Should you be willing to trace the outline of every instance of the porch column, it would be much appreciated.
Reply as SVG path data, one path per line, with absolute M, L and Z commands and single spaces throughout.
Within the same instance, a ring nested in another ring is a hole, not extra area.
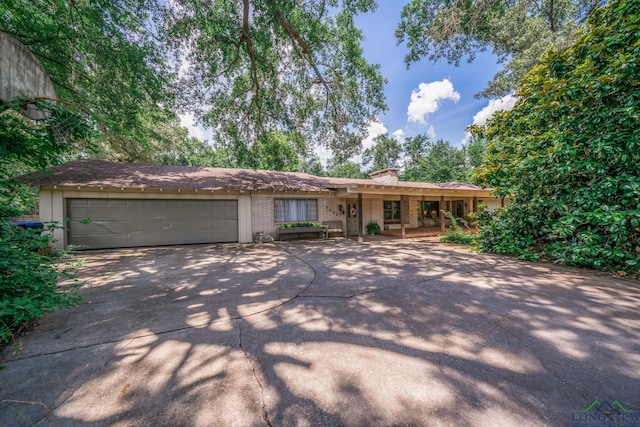
M 501 206 L 503 209 L 505 204 L 504 201 L 504 197 L 501 197 Z
M 404 223 L 405 215 L 405 196 L 401 194 L 400 199 L 400 207 L 401 227 L 401 236 L 405 237 L 405 221 Z
M 478 205 L 477 198 L 475 195 L 473 198 L 472 209 L 473 214 L 478 212 Z
M 358 193 L 358 242 L 360 243 L 364 242 L 363 229 L 363 202 L 362 193 Z
M 441 227 L 441 231 L 444 232 L 446 231 L 445 224 L 444 206 L 445 200 L 444 202 L 444 197 L 443 194 L 440 198 L 440 205 L 439 203 L 440 208 L 439 210 Z

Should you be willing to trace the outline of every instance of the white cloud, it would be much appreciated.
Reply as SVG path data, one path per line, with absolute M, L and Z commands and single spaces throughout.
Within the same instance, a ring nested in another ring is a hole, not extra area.
M 411 100 L 408 107 L 407 114 L 409 122 L 415 122 L 425 124 L 425 117 L 438 110 L 442 101 L 449 100 L 456 102 L 460 100 L 460 94 L 454 90 L 453 85 L 447 78 L 442 80 L 429 83 L 420 83 L 417 90 L 413 90 L 411 94 Z
M 371 122 L 368 127 L 368 136 L 362 142 L 362 146 L 363 150 L 370 148 L 374 145 L 374 140 L 377 136 L 385 134 L 389 131 L 379 119 L 375 119 L 377 120 Z
M 473 124 L 482 126 L 482 125 L 486 124 L 487 120 L 491 118 L 496 111 L 508 110 L 512 109 L 518 99 L 512 95 L 507 95 L 501 98 L 490 100 L 489 103 L 476 114 L 474 115 L 473 120 Z
M 508 95 L 501 98 L 490 100 L 487 105 L 474 115 L 473 120 L 473 124 L 481 126 L 485 125 L 488 120 L 492 117 L 495 112 L 505 110 L 511 110 L 517 101 L 517 97 L 512 95 Z M 462 145 L 466 145 L 471 140 L 471 135 L 469 132 L 465 132 L 465 136 L 460 143 Z
M 436 139 L 436 135 L 435 128 L 431 125 L 430 124 L 426 132 L 427 136 L 429 136 L 429 138 L 433 140 Z
M 189 113 L 179 115 L 180 121 L 180 125 L 186 128 L 189 132 L 189 136 L 197 138 L 203 141 L 205 140 L 205 132 L 203 128 L 197 125 L 193 114 Z
M 406 137 L 405 131 L 402 129 L 398 129 L 392 133 L 392 137 L 402 144 L 404 141 Z
M 319 160 L 321 164 L 325 167 L 327 166 L 329 160 L 333 157 L 333 153 L 331 149 L 323 145 L 316 145 L 314 149 L 314 151 Z

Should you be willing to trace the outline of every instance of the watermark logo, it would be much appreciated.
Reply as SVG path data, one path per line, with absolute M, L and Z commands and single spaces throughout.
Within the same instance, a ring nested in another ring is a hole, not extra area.
M 605 401 L 594 400 L 586 409 L 573 411 L 571 419 L 571 427 L 606 427 L 610 426 L 625 427 L 640 427 L 640 410 L 626 409 L 621 403 L 616 400 L 611 402 Z

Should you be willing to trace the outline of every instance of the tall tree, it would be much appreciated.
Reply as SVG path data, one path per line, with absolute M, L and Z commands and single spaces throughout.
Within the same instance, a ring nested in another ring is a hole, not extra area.
M 312 175 L 319 176 L 325 176 L 326 172 L 324 167 L 316 154 L 312 152 L 308 152 L 302 159 L 299 166 L 299 171 Z
M 478 169 L 478 178 L 501 196 L 512 196 L 509 205 L 483 227 L 481 242 L 485 250 L 517 254 L 530 259 L 546 258 L 562 263 L 636 273 L 640 267 L 640 120 L 640 52 L 638 33 L 640 26 L 640 2 L 633 0 L 613 0 L 603 9 L 598 9 L 590 16 L 588 30 L 569 48 L 549 55 L 527 76 L 519 93 L 519 100 L 512 111 L 499 113 L 487 124 L 486 135 L 488 140 L 485 165 Z
M 406 137 L 402 145 L 402 149 L 404 154 L 404 165 L 405 170 L 412 170 L 416 168 L 421 158 L 425 157 L 429 149 L 430 143 L 431 145 L 430 138 L 426 135 L 419 135 L 412 137 Z
M 449 142 L 443 140 L 439 140 L 435 142 L 428 142 L 424 154 L 417 159 L 413 167 L 405 170 L 402 178 L 409 181 L 430 182 L 436 183 L 458 181 L 464 182 L 468 181 L 470 175 L 463 150 L 452 146 Z
M 111 145 L 117 151 L 119 146 L 143 145 L 147 142 L 148 126 L 157 112 L 170 108 L 173 95 L 172 73 L 168 61 L 168 52 L 158 31 L 163 8 L 153 0 L 100 0 L 90 1 L 36 0 L 6 0 L 0 3 L 0 29 L 25 44 L 38 58 L 53 81 L 58 99 L 65 102 L 65 106 L 88 113 L 102 135 L 101 144 Z
M 361 47 L 362 33 L 354 24 L 354 15 L 375 9 L 376 3 L 372 0 L 317 1 L 313 0 L 222 0 L 203 2 L 195 0 L 175 0 L 166 26 L 174 47 L 183 51 L 182 86 L 185 92 L 183 109 L 202 105 L 200 112 L 204 123 L 216 129 L 217 142 L 231 146 L 250 145 L 275 131 L 297 131 L 314 143 L 321 143 L 348 157 L 358 151 L 369 121 L 386 107 L 382 89 L 384 82 L 378 67 L 367 63 L 363 56 Z
M 362 156 L 363 164 L 366 165 L 370 165 L 370 172 L 392 167 L 397 167 L 401 156 L 401 147 L 399 142 L 395 139 L 390 137 L 385 133 L 374 138 L 374 145 L 363 152 Z
M 577 34 L 590 10 L 607 0 L 516 0 L 506 1 L 482 0 L 411 0 L 403 9 L 400 22 L 395 33 L 400 43 L 406 41 L 410 50 L 406 58 L 408 64 L 425 56 L 434 62 L 443 59 L 456 66 L 465 57 L 471 62 L 477 53 L 490 49 L 496 54 L 501 62 L 506 62 L 505 68 L 496 74 L 488 87 L 479 95 L 486 96 L 503 96 L 513 91 L 518 81 L 539 62 L 540 57 L 548 49 L 566 47 L 576 40 Z
M 345 178 L 360 179 L 364 179 L 368 176 L 361 170 L 360 165 L 354 162 L 347 160 L 341 160 L 338 158 L 334 158 L 329 161 L 327 168 L 327 175 L 332 177 Z

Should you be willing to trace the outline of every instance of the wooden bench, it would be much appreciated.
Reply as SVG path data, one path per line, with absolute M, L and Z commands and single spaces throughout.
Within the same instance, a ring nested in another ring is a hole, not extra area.
M 283 240 L 284 235 L 297 234 L 299 240 L 301 234 L 310 233 L 317 233 L 319 238 L 325 237 L 325 233 L 326 227 L 321 225 L 320 227 L 300 227 L 282 228 L 278 228 L 278 239 Z
M 340 233 L 344 236 L 346 237 L 346 234 L 344 229 L 342 220 L 330 220 L 328 221 L 323 221 L 322 224 L 326 229 L 325 234 L 325 238 L 328 238 L 330 232 L 331 233 Z

